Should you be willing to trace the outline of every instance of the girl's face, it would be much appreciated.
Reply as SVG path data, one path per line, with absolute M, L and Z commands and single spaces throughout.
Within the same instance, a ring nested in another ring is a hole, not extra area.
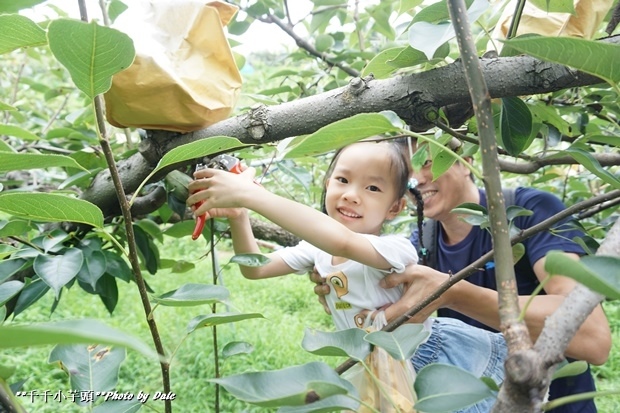
M 404 207 L 404 198 L 398 198 L 398 190 L 395 183 L 395 173 L 392 168 L 392 159 L 389 146 L 385 144 L 373 142 L 359 142 L 349 146 L 343 150 L 337 160 L 331 175 L 326 182 L 325 206 L 328 215 L 353 231 L 361 233 L 378 235 L 385 220 L 394 218 Z

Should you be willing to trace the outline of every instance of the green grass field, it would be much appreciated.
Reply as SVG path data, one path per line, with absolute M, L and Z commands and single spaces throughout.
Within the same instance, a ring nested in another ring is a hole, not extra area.
M 289 276 L 271 280 L 251 281 L 244 279 L 238 272 L 235 264 L 224 269 L 220 283 L 230 290 L 233 309 L 240 312 L 260 312 L 266 318 L 247 320 L 217 327 L 219 349 L 230 341 L 246 341 L 254 346 L 254 352 L 221 360 L 220 367 L 222 376 L 251 371 L 276 369 L 318 360 L 336 366 L 345 359 L 320 358 L 304 351 L 300 345 L 305 328 L 331 330 L 331 319 L 323 311 L 312 291 L 312 285 L 305 276 Z M 212 329 L 201 329 L 188 336 L 185 328 L 192 317 L 210 313 L 209 306 L 178 308 L 160 307 L 154 312 L 166 351 L 175 353 L 171 368 L 172 390 L 177 395 L 172 407 L 178 412 L 214 412 L 215 385 L 207 381 L 215 376 Z M 119 284 L 119 303 L 114 314 L 110 317 L 98 297 L 85 294 L 78 286 L 64 292 L 61 302 L 51 317 L 49 313 L 53 300 L 52 293 L 45 296 L 37 306 L 19 315 L 16 322 L 37 322 L 70 318 L 97 318 L 110 326 L 135 335 L 147 343 L 152 343 L 145 320 L 145 316 L 135 285 Z M 41 394 L 47 390 L 52 395 L 59 391 L 66 392 L 70 389 L 68 377 L 57 365 L 47 363 L 50 347 L 4 351 L 0 360 L 0 365 L 14 366 L 16 370 L 10 381 L 26 380 L 23 390 L 36 390 Z M 210 258 L 204 258 L 204 241 L 194 242 L 183 240 L 171 240 L 160 248 L 162 258 L 184 259 L 196 263 L 196 269 L 182 274 L 174 274 L 163 270 L 153 276 L 146 274 L 147 283 L 159 294 L 189 283 L 211 283 Z M 141 391 L 152 394 L 162 390 L 159 366 L 130 349 L 120 371 L 118 391 L 136 394 Z M 604 303 L 613 328 L 614 346 L 610 360 L 603 366 L 593 368 L 600 390 L 620 390 L 620 304 Z M 50 399 L 46 404 L 39 398 L 32 403 L 28 397 L 20 397 L 21 401 L 28 412 L 83 412 L 89 409 L 80 408 L 67 401 L 60 403 Z M 223 391 L 221 395 L 221 412 L 264 412 L 269 411 L 234 400 Z M 610 396 L 597 399 L 600 413 L 620 411 L 620 396 Z M 228 261 L 230 253 L 219 253 L 218 257 L 224 267 Z M 154 402 L 149 405 L 155 411 L 163 411 L 163 402 Z M 218 305 L 219 311 L 228 311 L 224 305 Z

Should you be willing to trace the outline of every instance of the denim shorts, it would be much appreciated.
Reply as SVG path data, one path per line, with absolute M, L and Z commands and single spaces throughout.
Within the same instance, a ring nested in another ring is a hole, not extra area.
M 504 381 L 504 364 L 507 354 L 507 346 L 501 333 L 495 333 L 469 325 L 457 319 L 442 317 L 433 319 L 432 330 L 426 342 L 420 345 L 411 360 L 416 371 L 431 363 L 441 363 L 453 365 L 462 368 L 477 377 L 490 377 L 499 385 Z M 495 402 L 495 398 L 490 397 L 457 412 L 462 413 L 486 413 L 490 412 Z

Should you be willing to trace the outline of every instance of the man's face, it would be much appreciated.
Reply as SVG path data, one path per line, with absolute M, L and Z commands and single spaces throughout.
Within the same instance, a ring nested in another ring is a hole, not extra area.
M 470 177 L 470 170 L 458 161 L 454 164 L 442 175 L 433 181 L 433 177 L 431 171 L 432 161 L 428 159 L 420 170 L 412 172 L 412 177 L 418 181 L 418 188 L 424 201 L 424 216 L 437 220 L 445 219 L 452 209 L 465 202 L 476 202 L 476 200 L 469 199 L 470 189 L 473 184 Z

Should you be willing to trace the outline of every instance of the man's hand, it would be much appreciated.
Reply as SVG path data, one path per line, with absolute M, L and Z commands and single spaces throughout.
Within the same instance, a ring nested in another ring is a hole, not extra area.
M 389 319 L 403 314 L 409 309 L 433 293 L 447 280 L 449 276 L 426 266 L 416 264 L 407 266 L 403 273 L 393 273 L 386 276 L 379 284 L 384 288 L 391 288 L 402 284 L 405 286 L 403 295 L 399 301 L 391 305 L 389 309 Z M 448 291 L 439 298 L 431 303 L 418 313 L 411 318 L 410 322 L 421 323 L 439 308 L 447 307 L 449 302 Z
M 331 315 L 331 312 L 328 306 L 326 301 L 325 296 L 329 294 L 330 288 L 328 284 L 326 283 L 324 278 L 320 276 L 320 274 L 314 269 L 309 275 L 309 279 L 316 284 L 314 288 L 314 293 L 318 296 L 318 300 L 323 307 L 326 313 Z

